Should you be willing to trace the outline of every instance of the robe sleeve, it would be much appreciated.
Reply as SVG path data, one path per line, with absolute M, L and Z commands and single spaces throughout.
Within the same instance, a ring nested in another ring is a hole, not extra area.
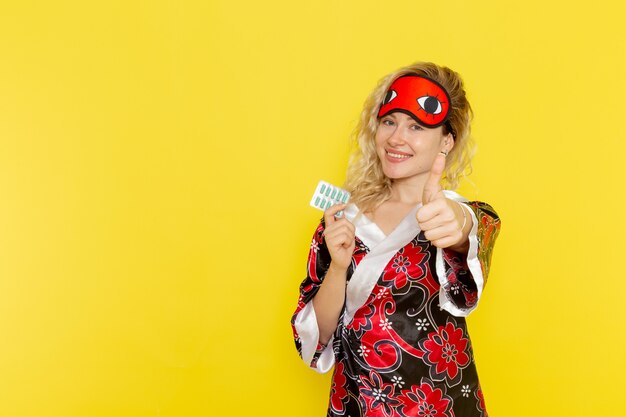
M 324 225 L 323 219 L 315 231 L 312 239 L 307 264 L 307 275 L 300 287 L 300 294 L 297 307 L 292 317 L 291 323 L 296 347 L 300 356 L 308 366 L 321 373 L 329 372 L 335 362 L 334 353 L 332 349 L 334 334 L 326 345 L 319 343 L 319 330 L 315 313 L 312 303 L 312 299 L 316 294 L 330 265 L 331 258 L 323 237 Z
M 490 205 L 482 202 L 473 201 L 460 203 L 474 223 L 469 235 L 469 248 L 467 257 L 449 249 L 437 250 L 437 272 L 440 284 L 439 303 L 441 308 L 456 316 L 465 317 L 477 307 L 488 277 L 492 253 L 501 224 L 499 217 Z

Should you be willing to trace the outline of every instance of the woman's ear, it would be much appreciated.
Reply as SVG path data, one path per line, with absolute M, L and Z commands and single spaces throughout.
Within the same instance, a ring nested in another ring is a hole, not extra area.
M 442 151 L 446 152 L 444 153 L 449 153 L 453 148 L 455 144 L 454 138 L 453 137 L 451 133 L 449 133 L 444 137 Z

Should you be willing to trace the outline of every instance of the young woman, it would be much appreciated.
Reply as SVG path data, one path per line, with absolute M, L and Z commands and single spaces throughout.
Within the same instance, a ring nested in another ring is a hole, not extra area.
M 300 288 L 300 296 L 292 323 L 297 348 L 305 363 L 320 372 L 327 372 L 335 365 L 327 416 L 487 416 L 464 317 L 476 308 L 486 282 L 493 246 L 500 227 L 500 220 L 492 208 L 483 202 L 470 202 L 449 189 L 455 189 L 471 158 L 470 133 L 471 107 L 466 98 L 462 80 L 455 71 L 429 63 L 416 63 L 384 77 L 366 100 L 355 134 L 357 147 L 349 166 L 345 188 L 352 193 L 349 204 L 334 206 L 327 210 L 313 237 L 308 262 L 308 274 Z

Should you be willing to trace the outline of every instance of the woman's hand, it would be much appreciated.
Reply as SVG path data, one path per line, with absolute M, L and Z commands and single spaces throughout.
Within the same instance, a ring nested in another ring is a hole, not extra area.
M 355 228 L 353 224 L 344 217 L 340 218 L 335 217 L 336 213 L 346 208 L 346 204 L 339 204 L 333 206 L 326 210 L 324 214 L 325 226 L 324 235 L 327 247 L 332 258 L 331 266 L 343 270 L 347 270 L 351 262 L 355 244 Z
M 439 154 L 436 158 L 427 181 L 424 187 L 422 201 L 422 207 L 417 211 L 416 216 L 419 226 L 424 233 L 426 238 L 431 241 L 434 246 L 441 248 L 450 248 L 458 252 L 467 252 L 469 245 L 468 237 L 472 224 L 472 220 L 469 214 L 459 203 L 445 197 L 440 185 L 441 176 L 445 167 L 445 155 Z

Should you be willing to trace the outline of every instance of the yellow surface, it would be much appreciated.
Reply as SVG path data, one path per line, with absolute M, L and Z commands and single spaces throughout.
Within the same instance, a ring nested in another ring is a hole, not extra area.
M 479 147 L 471 180 L 459 190 L 469 197 L 491 202 L 503 218 L 503 229 L 495 250 L 492 274 L 479 309 L 469 319 L 480 377 L 491 417 L 624 415 L 623 379 L 626 366 L 624 243 L 624 168 L 626 141 L 624 125 L 626 14 L 625 2 L 496 2 L 336 1 L 307 2 L 153 1 L 1 2 L 0 15 L 0 417 L 145 416 L 324 416 L 330 380 L 307 369 L 297 356 L 288 324 L 304 274 L 308 243 L 321 214 L 306 205 L 319 178 L 339 184 L 343 181 L 350 134 L 367 93 L 382 75 L 416 60 L 431 60 L 457 69 L 464 77 L 476 115 L 474 131 Z

